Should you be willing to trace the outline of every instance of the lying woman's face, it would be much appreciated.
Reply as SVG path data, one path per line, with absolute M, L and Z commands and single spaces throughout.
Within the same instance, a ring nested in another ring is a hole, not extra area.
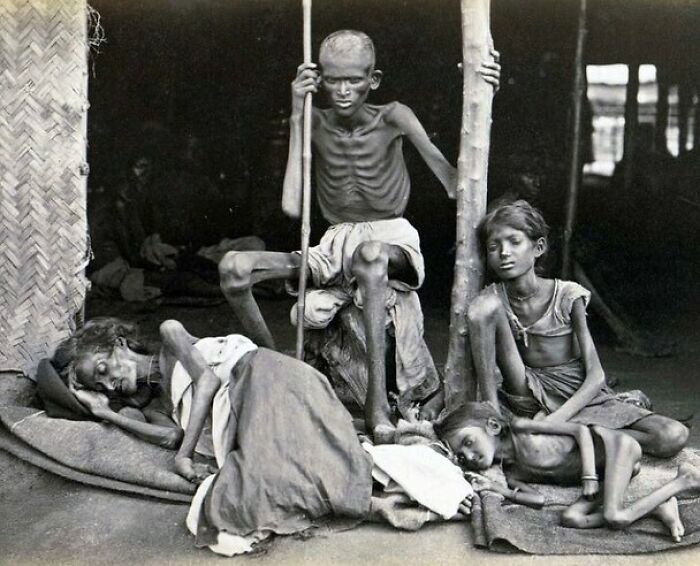
M 94 352 L 83 355 L 75 364 L 76 377 L 80 384 L 87 389 L 105 393 L 116 393 L 122 395 L 133 395 L 137 390 L 137 355 L 131 350 L 123 338 L 118 338 L 112 352 Z

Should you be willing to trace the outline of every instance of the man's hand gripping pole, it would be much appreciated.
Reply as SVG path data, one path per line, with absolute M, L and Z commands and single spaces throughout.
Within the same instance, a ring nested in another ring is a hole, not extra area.
M 302 183 L 302 212 L 301 235 L 301 263 L 299 275 L 297 311 L 296 356 L 299 360 L 303 359 L 306 281 L 308 268 L 308 254 L 310 230 L 311 182 L 311 130 L 312 108 L 312 93 L 305 94 L 303 116 Z M 311 63 L 311 0 L 302 0 L 303 8 L 303 47 L 304 63 Z

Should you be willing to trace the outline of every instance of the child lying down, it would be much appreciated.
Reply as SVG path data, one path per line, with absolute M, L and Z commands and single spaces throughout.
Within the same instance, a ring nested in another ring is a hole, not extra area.
M 465 466 L 472 470 L 485 470 L 495 463 L 502 463 L 509 489 L 478 475 L 471 476 L 475 491 L 492 490 L 515 502 L 536 507 L 544 505 L 543 497 L 524 482 L 570 485 L 582 484 L 582 497 L 563 512 L 561 520 L 563 526 L 575 528 L 591 528 L 600 527 L 623 528 L 646 516 L 655 516 L 667 527 L 673 540 L 678 542 L 685 532 L 678 511 L 676 495 L 700 490 L 700 470 L 689 464 L 680 464 L 676 478 L 626 507 L 622 504 L 624 495 L 632 478 L 639 472 L 642 450 L 636 439 L 626 433 L 597 426 L 589 427 L 574 423 L 514 418 L 509 424 L 489 403 L 466 403 L 446 416 L 437 429 Z M 599 482 L 598 471 L 604 475 L 602 491 Z
M 75 397 L 95 416 L 156 444 L 178 449 L 173 461 L 176 472 L 196 484 L 208 480 L 199 489 L 197 501 L 203 505 L 203 512 L 195 513 L 197 544 L 216 547 L 219 533 L 230 533 L 248 545 L 271 534 L 290 534 L 311 527 L 317 519 L 330 515 L 385 522 L 402 529 L 416 529 L 426 522 L 467 515 L 470 511 L 472 490 L 459 469 L 444 456 L 426 446 L 364 446 L 359 441 L 350 416 L 335 395 L 327 379 L 307 364 L 272 350 L 258 347 L 242 335 L 197 340 L 176 320 L 165 321 L 160 327 L 161 349 L 155 356 L 140 344 L 137 327 L 115 318 L 92 321 L 57 350 L 55 360 Z M 408 487 L 401 492 L 372 496 L 373 476 L 391 490 L 392 481 Z M 420 425 L 403 429 L 405 444 L 427 435 Z M 194 451 L 215 458 L 217 466 L 195 462 Z

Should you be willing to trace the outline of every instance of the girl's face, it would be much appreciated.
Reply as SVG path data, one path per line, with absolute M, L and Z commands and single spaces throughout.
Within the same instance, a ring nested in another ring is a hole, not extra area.
M 137 355 L 131 350 L 123 338 L 118 338 L 111 353 L 107 352 L 95 352 L 84 355 L 75 365 L 76 376 L 80 384 L 87 389 L 105 393 L 114 393 L 128 396 L 137 392 Z
M 492 465 L 495 455 L 498 443 L 498 437 L 479 426 L 464 426 L 452 434 L 446 439 L 450 447 L 464 463 L 465 467 L 474 470 L 484 470 L 488 468 Z
M 490 230 L 486 244 L 486 252 L 487 264 L 497 277 L 502 280 L 510 280 L 521 276 L 533 270 L 537 259 L 544 253 L 546 246 L 544 238 L 534 241 L 523 231 L 507 225 L 495 224 Z

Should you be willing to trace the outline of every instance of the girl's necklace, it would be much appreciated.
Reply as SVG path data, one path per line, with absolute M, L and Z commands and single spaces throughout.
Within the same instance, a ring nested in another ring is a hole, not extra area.
M 539 286 L 537 286 L 534 291 L 530 294 L 529 295 L 521 296 L 511 295 L 510 293 L 506 292 L 507 295 L 510 300 L 517 302 L 523 302 L 528 300 L 534 297 L 538 294 L 539 290 Z

